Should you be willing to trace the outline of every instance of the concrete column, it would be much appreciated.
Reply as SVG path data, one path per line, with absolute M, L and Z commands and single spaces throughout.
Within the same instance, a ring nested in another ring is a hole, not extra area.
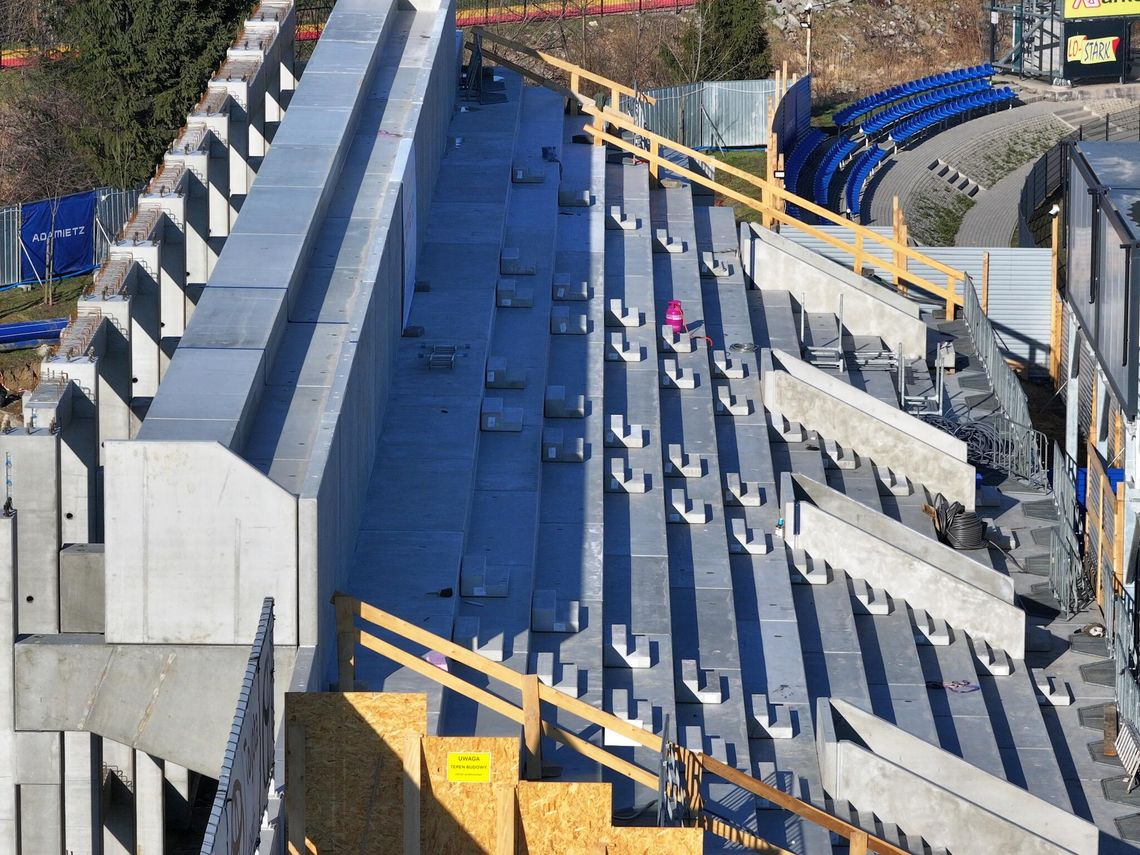
M 105 320 L 103 332 L 104 344 L 98 363 L 96 398 L 98 409 L 98 430 L 100 438 L 100 463 L 103 459 L 102 441 L 128 439 L 130 435 L 131 361 L 131 310 L 135 271 L 133 264 L 121 292 L 109 295 L 98 293 L 80 298 L 78 306 L 79 313 L 99 313 Z
M 297 79 L 295 72 L 295 51 L 296 9 L 295 5 L 290 4 L 285 17 L 280 23 L 281 27 L 280 42 L 280 91 L 284 93 L 291 93 L 296 89 Z M 287 108 L 288 96 L 282 98 L 283 109 Z
M 99 456 L 98 420 L 96 406 L 73 382 L 69 393 L 71 401 L 68 414 L 60 425 L 60 543 L 77 543 L 100 542 L 102 538 L 101 518 L 96 478 Z
M 13 650 L 16 633 L 16 614 L 14 601 L 16 577 L 16 515 L 7 516 L 0 513 L 0 851 L 14 853 L 18 851 L 17 792 L 15 778 L 16 756 L 14 709 L 14 663 Z
M 103 739 L 103 763 L 109 768 L 102 799 L 104 855 L 136 855 L 135 808 L 135 749 L 109 739 Z
M 62 734 L 57 732 L 19 732 L 17 736 L 17 776 L 19 805 L 20 855 L 58 855 L 63 848 Z
M 229 111 L 233 103 L 223 90 L 220 94 L 225 100 L 222 112 L 206 114 L 191 114 L 191 119 L 200 119 L 210 131 L 211 139 L 208 149 L 208 225 L 210 240 L 210 256 L 208 273 L 212 271 L 224 239 L 229 234 L 230 218 L 229 200 L 230 190 L 230 126 Z
M 185 330 L 186 316 L 186 215 L 185 180 L 183 178 L 181 194 L 156 197 L 144 196 L 139 199 L 139 207 L 152 207 L 162 211 L 163 216 L 157 237 L 161 244 L 159 276 L 159 323 L 160 337 L 180 337 Z
M 165 803 L 167 824 L 172 828 L 185 829 L 189 827 L 191 819 L 191 810 L 193 798 L 191 772 L 186 768 L 166 761 L 164 771 L 166 780 Z
M 54 634 L 59 632 L 59 590 L 58 555 L 60 544 L 60 437 L 45 424 L 30 430 L 22 428 L 0 433 L 0 463 L 9 482 L 14 505 L 21 513 L 17 552 L 15 597 L 17 605 L 17 633 L 37 633 Z M 26 407 L 25 419 L 35 412 Z
M 247 113 L 248 139 L 248 149 L 251 183 L 254 172 L 254 159 L 260 159 L 266 154 L 268 146 L 265 130 L 267 86 L 266 80 L 265 53 L 259 49 L 230 48 L 227 52 L 227 59 L 259 63 L 258 71 L 244 81 L 244 93 L 231 90 L 231 94 L 238 98 L 244 97 L 243 104 Z M 237 81 L 225 81 L 230 84 Z
M 164 765 L 162 760 L 141 751 L 136 751 L 136 807 L 137 855 L 164 855 L 165 850 Z
M 208 280 L 209 271 L 209 152 L 212 142 L 204 125 L 195 125 L 191 129 L 200 129 L 202 136 L 199 148 L 192 151 L 177 151 L 166 156 L 166 163 L 181 164 L 188 174 L 184 200 L 185 281 L 188 301 L 192 290 L 198 293 Z
M 162 263 L 162 240 L 153 239 L 144 241 L 124 241 L 115 245 L 113 252 L 131 255 L 137 268 L 134 278 L 134 289 L 130 317 L 131 371 L 131 398 L 153 397 L 157 390 L 159 376 L 160 310 L 160 287 Z
M 102 740 L 93 734 L 82 732 L 66 732 L 64 736 L 64 843 L 67 855 L 100 855 L 103 851 L 102 815 L 101 807 L 102 797 Z
M 229 95 L 228 122 L 228 144 L 229 176 L 228 181 L 229 225 L 231 229 L 249 190 L 252 176 L 252 171 L 249 164 L 249 136 L 247 104 L 248 88 L 243 80 L 214 80 L 210 81 L 209 89 Z

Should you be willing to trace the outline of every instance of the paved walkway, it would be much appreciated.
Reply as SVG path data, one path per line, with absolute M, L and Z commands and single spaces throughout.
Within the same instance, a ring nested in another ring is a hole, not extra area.
M 973 144 L 982 136 L 1013 133 L 1018 125 L 1061 110 L 1065 105 L 1057 102 L 1042 101 L 1007 110 L 1003 110 L 962 123 L 936 134 L 913 148 L 897 152 L 867 189 L 870 199 L 868 225 L 890 225 L 892 196 L 898 195 L 904 211 L 911 211 L 915 206 L 925 178 L 934 176 L 927 166 L 938 159 L 954 165 L 956 155 Z M 1020 189 L 1019 184 L 1017 193 L 1007 200 L 1015 218 Z M 980 191 L 977 198 L 979 206 L 986 191 Z M 1002 245 L 1006 245 L 1010 231 L 1006 230 Z M 990 192 L 1002 189 L 1000 180 Z
M 1009 246 L 1011 237 L 1018 224 L 1018 206 L 1023 186 L 1036 161 L 1030 161 L 1004 177 L 986 191 L 980 191 L 975 198 L 976 204 L 966 212 L 955 239 L 955 245 L 978 247 Z

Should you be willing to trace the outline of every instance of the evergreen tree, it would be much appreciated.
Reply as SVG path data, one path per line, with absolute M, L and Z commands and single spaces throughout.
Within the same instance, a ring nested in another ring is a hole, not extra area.
M 85 106 L 84 120 L 66 130 L 72 150 L 103 183 L 122 187 L 148 178 L 223 56 L 250 4 L 248 0 L 67 0 L 58 4 L 51 23 L 54 34 L 69 50 L 65 61 L 41 64 L 41 71 Z
M 765 27 L 766 7 L 764 0 L 700 0 L 689 24 L 676 48 L 662 47 L 663 57 L 680 82 L 695 82 L 708 80 L 751 79 L 766 79 L 771 71 L 768 39 Z

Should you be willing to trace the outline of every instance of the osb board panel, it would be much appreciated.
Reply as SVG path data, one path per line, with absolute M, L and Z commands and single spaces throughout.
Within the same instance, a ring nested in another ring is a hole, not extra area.
M 579 783 L 525 782 L 518 784 L 518 805 L 521 828 L 519 852 L 523 855 L 576 855 L 593 852 L 611 829 L 611 786 L 607 783 Z
M 424 762 L 424 779 L 421 830 L 422 852 L 442 855 L 456 855 L 473 852 L 494 852 L 498 833 L 495 788 L 502 786 L 513 787 L 518 780 L 520 749 L 519 738 L 476 737 L 427 737 L 422 742 Z M 485 753 L 490 755 L 489 782 L 449 782 L 447 778 L 447 755 L 452 752 L 471 753 Z
M 702 855 L 704 832 L 698 828 L 615 827 L 606 832 L 607 855 L 661 855 L 665 853 L 672 855 Z
M 304 768 L 304 832 L 320 855 L 385 855 L 403 852 L 403 740 L 407 730 L 423 736 L 426 730 L 426 694 L 358 693 L 287 693 L 285 709 L 286 722 L 303 724 L 305 735 Z

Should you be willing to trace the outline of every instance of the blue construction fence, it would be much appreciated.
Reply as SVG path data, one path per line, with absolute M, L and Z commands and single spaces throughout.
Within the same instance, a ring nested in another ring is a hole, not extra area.
M 115 235 L 127 221 L 136 206 L 142 187 L 127 189 L 102 187 L 94 190 L 33 201 L 0 208 L 0 289 L 38 282 L 86 273 L 98 267 L 106 257 Z

